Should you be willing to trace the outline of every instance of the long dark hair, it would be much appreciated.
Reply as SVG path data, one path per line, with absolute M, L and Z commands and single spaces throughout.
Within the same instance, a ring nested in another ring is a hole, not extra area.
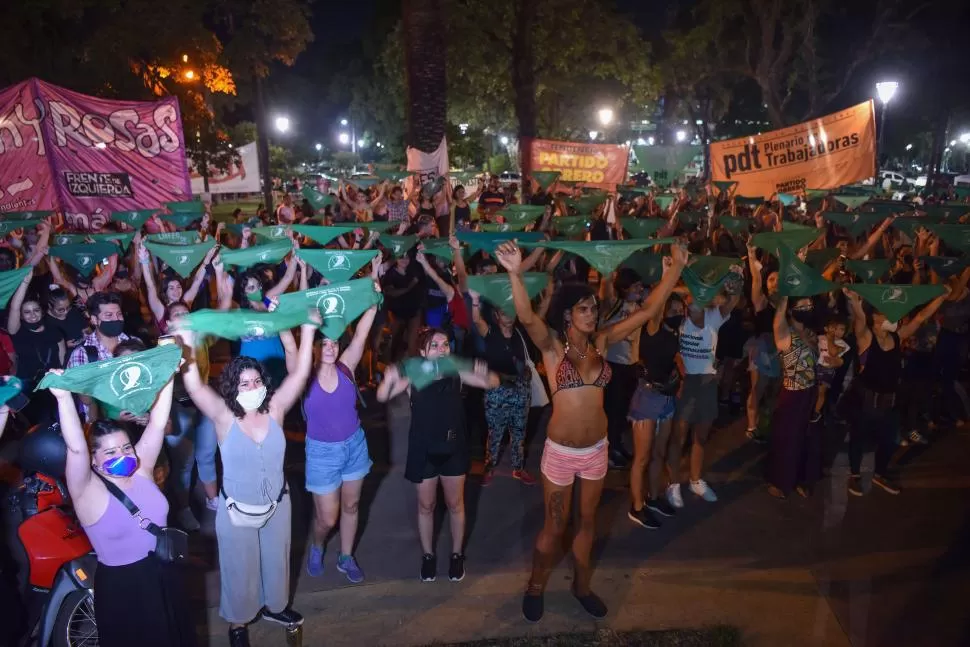
M 573 308 L 578 303 L 591 297 L 595 297 L 595 293 L 587 283 L 571 282 L 562 284 L 553 296 L 549 309 L 547 319 L 548 325 L 561 336 L 565 334 L 566 329 L 565 314 Z
M 93 422 L 89 427 L 87 437 L 90 450 L 97 449 L 100 443 L 100 439 L 105 436 L 118 432 L 123 432 L 128 434 L 130 442 L 134 443 L 128 429 L 124 428 L 117 421 L 100 419 Z
M 239 390 L 239 382 L 242 371 L 251 369 L 257 371 L 267 391 L 265 399 L 257 410 L 260 413 L 267 413 L 269 409 L 269 404 L 275 391 L 275 387 L 271 382 L 269 375 L 262 363 L 255 359 L 245 356 L 237 356 L 226 365 L 220 377 L 219 391 L 224 401 L 236 418 L 243 418 L 246 412 L 236 400 Z

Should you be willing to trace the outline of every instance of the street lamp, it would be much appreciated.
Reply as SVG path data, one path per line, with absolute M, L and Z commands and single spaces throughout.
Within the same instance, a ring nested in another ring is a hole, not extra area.
M 315 146 L 316 151 L 319 153 L 322 149 L 322 144 L 320 143 L 316 143 Z
M 905 150 L 908 151 L 912 150 L 913 146 L 911 143 L 906 145 Z
M 966 133 L 964 133 L 960 135 L 959 139 L 962 143 L 966 144 L 970 143 L 970 132 Z
M 344 118 L 340 120 L 340 125 L 345 126 L 349 125 L 348 124 L 348 120 L 345 118 Z
M 365 147 L 365 140 L 363 139 L 358 139 L 357 142 L 357 146 L 360 150 L 361 149 Z
M 507 146 L 509 143 L 509 139 L 508 137 L 504 135 L 500 137 L 500 142 L 503 146 Z
M 290 127 L 290 121 L 288 117 L 284 116 L 279 116 L 275 118 L 275 126 L 277 130 L 281 133 L 285 133 L 289 131 Z
M 595 141 L 599 134 L 598 131 L 593 130 L 589 130 L 589 135 L 590 139 Z
M 604 127 L 608 126 L 612 123 L 614 116 L 614 111 L 608 107 L 603 107 L 598 112 L 598 117 L 600 122 Z
M 350 135 L 345 132 L 341 132 L 338 136 L 338 140 L 340 144 L 345 146 L 350 143 Z
M 877 95 L 884 106 L 880 120 L 880 125 L 877 143 L 877 149 L 880 156 L 883 149 L 882 141 L 885 129 L 885 121 L 889 103 L 894 96 L 898 88 L 898 83 L 894 81 L 884 81 L 876 84 Z M 878 166 L 878 156 L 877 158 L 877 168 Z
M 184 72 L 184 78 L 190 81 L 195 79 L 195 74 L 194 70 L 191 70 L 191 69 Z
M 678 130 L 676 133 L 676 140 L 681 143 L 685 141 L 687 136 L 686 132 L 683 130 Z

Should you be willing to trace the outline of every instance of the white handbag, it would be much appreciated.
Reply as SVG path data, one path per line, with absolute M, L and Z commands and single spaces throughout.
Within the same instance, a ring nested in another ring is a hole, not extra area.
M 230 522 L 233 526 L 258 529 L 264 527 L 276 510 L 287 490 L 284 484 L 276 501 L 266 504 L 250 504 L 237 501 L 227 495 L 223 488 L 222 492 Z
M 522 344 L 526 366 L 531 370 L 531 402 L 530 407 L 545 407 L 549 402 L 549 398 L 545 386 L 541 377 L 530 357 L 527 345 L 520 332 L 516 331 Z

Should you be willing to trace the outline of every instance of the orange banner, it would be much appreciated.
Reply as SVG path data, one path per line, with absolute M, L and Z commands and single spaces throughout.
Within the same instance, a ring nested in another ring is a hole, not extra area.
M 575 182 L 591 187 L 612 190 L 617 185 L 625 182 L 629 157 L 629 151 L 627 146 L 579 143 L 536 139 L 531 142 L 532 171 L 561 172 L 560 180 L 564 182 Z
M 811 121 L 755 136 L 710 143 L 710 160 L 713 181 L 733 181 L 738 183 L 735 195 L 750 197 L 768 197 L 776 193 L 796 193 L 809 189 L 831 189 L 873 177 L 876 166 L 876 138 L 873 101 L 866 102 Z

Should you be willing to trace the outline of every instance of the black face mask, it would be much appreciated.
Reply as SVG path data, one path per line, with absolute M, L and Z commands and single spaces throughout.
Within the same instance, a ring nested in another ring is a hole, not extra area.
M 665 325 L 666 325 L 672 329 L 678 330 L 682 324 L 685 318 L 683 314 L 678 315 L 673 315 L 665 317 L 664 320 Z
M 118 336 L 123 332 L 124 326 L 124 321 L 120 320 L 116 320 L 114 321 L 104 321 L 99 323 L 98 329 L 104 336 L 113 338 Z
M 814 319 L 814 312 L 811 310 L 793 310 L 791 313 L 793 320 L 805 326 L 810 326 Z
M 902 263 L 905 265 L 912 265 L 914 261 L 914 256 L 912 255 L 903 255 L 901 258 Z

